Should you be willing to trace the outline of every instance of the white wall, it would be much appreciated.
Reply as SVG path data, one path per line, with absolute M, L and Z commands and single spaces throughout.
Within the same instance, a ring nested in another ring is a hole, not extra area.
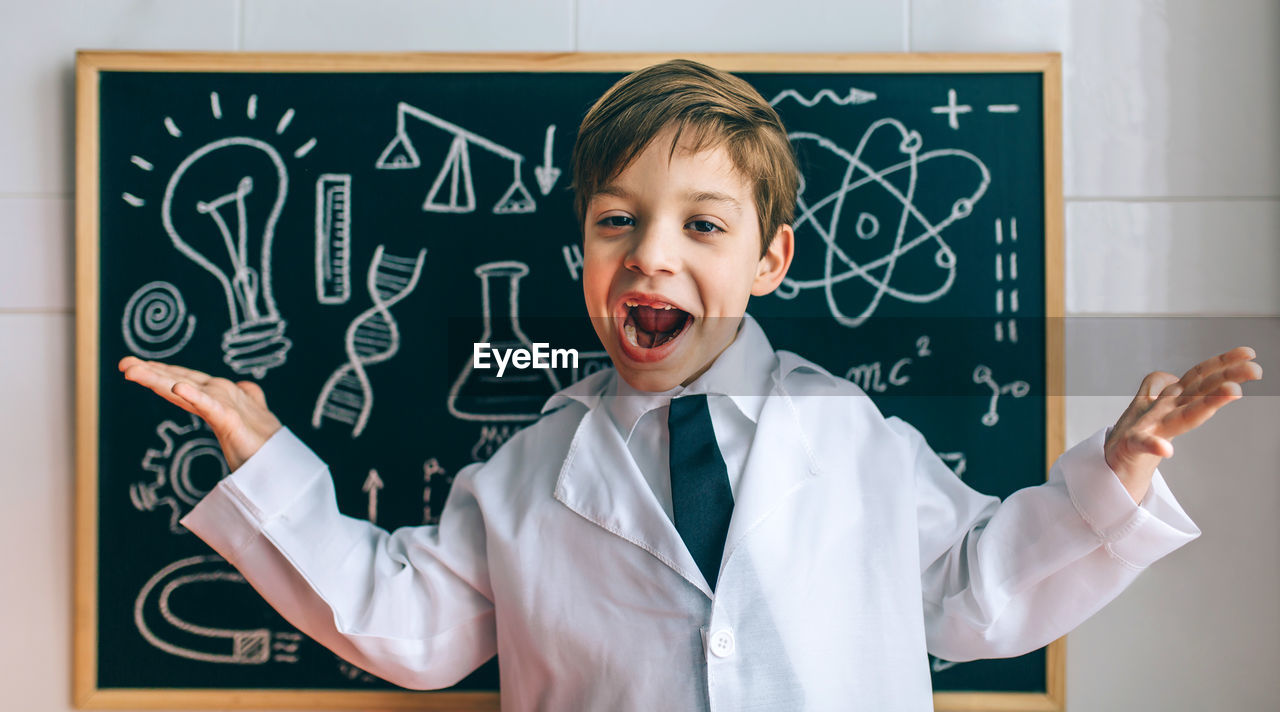
M 1280 320 L 1207 318 L 1154 321 L 1147 314 L 1280 316 L 1280 4 L 1272 0 L 846 0 L 730 1 L 633 0 L 93 0 L 4 1 L 0 48 L 0 255 L 0 398 L 4 399 L 0 449 L 9 456 L 0 483 L 0 568 L 7 580 L 0 588 L 0 683 L 6 709 L 40 712 L 70 709 L 73 300 L 73 53 L 76 48 L 251 50 L 659 51 L 1062 51 L 1066 69 L 1067 308 L 1074 315 L 1132 315 L 1122 323 L 1086 320 L 1069 323 L 1068 392 L 1091 393 L 1068 401 L 1068 439 L 1074 441 L 1115 418 L 1146 370 L 1182 371 L 1197 359 L 1243 341 L 1258 348 L 1264 368 L 1280 353 Z M 1205 535 L 1144 573 L 1130 590 L 1069 637 L 1068 698 L 1071 712 L 1275 709 L 1280 693 L 1280 504 L 1277 368 L 1269 380 L 1197 432 L 1177 441 L 1178 455 L 1161 469 L 1183 504 Z

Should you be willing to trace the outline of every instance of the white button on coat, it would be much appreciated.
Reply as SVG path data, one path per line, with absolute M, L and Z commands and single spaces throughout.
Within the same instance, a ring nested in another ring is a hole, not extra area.
M 731 629 L 720 629 L 713 633 L 710 642 L 710 648 L 713 655 L 721 658 L 725 658 L 733 655 L 735 648 L 735 640 Z

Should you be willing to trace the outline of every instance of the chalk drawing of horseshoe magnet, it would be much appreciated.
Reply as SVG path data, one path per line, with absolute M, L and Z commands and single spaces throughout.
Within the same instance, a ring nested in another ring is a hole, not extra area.
M 265 628 L 249 629 L 235 629 L 205 625 L 180 617 L 171 605 L 175 600 L 182 604 L 183 590 L 189 587 L 224 589 L 228 583 L 242 589 L 245 597 L 257 595 L 240 574 L 221 558 L 213 555 L 202 555 L 179 560 L 163 568 L 146 582 L 135 602 L 134 619 L 139 632 L 153 646 L 172 655 L 210 663 L 253 665 L 271 662 L 296 663 L 302 635 L 296 632 L 271 631 Z M 193 606 L 177 606 L 187 614 Z M 214 611 L 210 617 L 216 619 L 218 612 Z

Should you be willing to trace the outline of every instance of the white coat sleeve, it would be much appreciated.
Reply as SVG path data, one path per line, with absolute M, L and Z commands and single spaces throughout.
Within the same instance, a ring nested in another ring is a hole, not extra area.
M 1147 496 L 1137 505 L 1106 463 L 1103 451 L 1106 427 L 1062 454 L 1052 465 L 1047 483 L 1018 490 L 1002 501 L 969 488 L 939 458 L 916 429 L 895 417 L 889 424 L 905 440 L 915 461 L 922 589 L 928 652 L 948 661 L 1018 656 L 1039 648 L 1069 632 L 1110 602 L 1150 564 L 1200 535 L 1200 531 L 1175 500 L 1160 472 L 1156 471 Z
M 437 526 L 405 527 L 390 533 L 367 522 L 340 514 L 328 467 L 287 428 L 282 429 L 245 463 L 210 492 L 180 521 L 234 566 L 286 620 L 351 663 L 401 686 L 429 690 L 453 684 L 496 654 L 496 634 L 486 561 L 483 521 L 470 484 L 479 464 L 460 470 Z

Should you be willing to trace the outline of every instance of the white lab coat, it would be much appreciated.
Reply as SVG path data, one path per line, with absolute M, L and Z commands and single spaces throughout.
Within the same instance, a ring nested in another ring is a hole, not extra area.
M 1176 502 L 1159 472 L 1141 506 L 1135 505 L 1102 458 L 1103 429 L 1058 458 L 1046 484 L 1017 491 L 1003 503 L 967 488 L 908 423 L 884 417 L 857 387 L 791 352 L 779 351 L 753 444 L 744 466 L 714 597 L 599 400 L 616 374 L 601 370 L 547 403 L 553 411 L 512 438 L 488 461 L 459 471 L 438 526 L 407 527 L 391 533 L 339 513 L 327 467 L 286 428 L 209 494 L 182 522 L 235 566 L 291 623 L 354 664 L 408 688 L 450 686 L 498 652 L 503 710 L 855 710 L 924 712 L 933 709 L 926 651 L 952 661 L 1023 654 L 1063 635 L 1115 597 L 1143 568 L 1201 533 Z

